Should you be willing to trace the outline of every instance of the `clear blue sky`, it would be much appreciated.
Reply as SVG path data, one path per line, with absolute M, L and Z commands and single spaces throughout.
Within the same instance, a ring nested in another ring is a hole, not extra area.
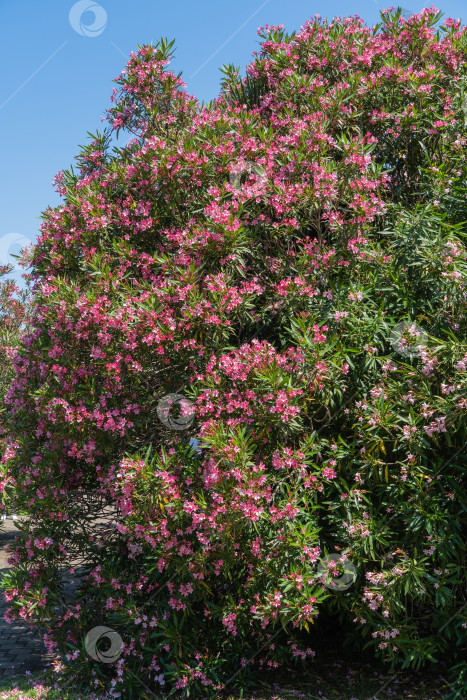
M 59 198 L 51 184 L 55 173 L 71 165 L 80 145 L 87 140 L 87 132 L 102 128 L 101 117 L 110 104 L 112 81 L 122 70 L 129 54 L 137 45 L 156 41 L 162 36 L 175 40 L 177 49 L 172 68 L 175 72 L 182 71 L 188 92 L 204 102 L 217 96 L 220 77 L 219 67 L 228 62 L 243 67 L 251 61 L 251 53 L 258 48 L 257 27 L 266 24 L 284 24 L 288 31 L 296 29 L 316 13 L 329 19 L 357 14 L 372 25 L 379 21 L 379 10 L 398 4 L 397 0 L 258 0 L 164 0 L 80 0 L 0 0 L 2 83 L 0 98 L 0 133 L 4 134 L 2 146 L 0 233 L 0 263 L 27 243 L 37 238 L 41 211 L 48 205 L 58 205 Z M 445 0 L 434 4 L 448 17 L 459 18 L 465 23 L 465 0 Z M 419 4 L 419 0 L 400 0 L 403 8 L 415 12 L 432 2 Z

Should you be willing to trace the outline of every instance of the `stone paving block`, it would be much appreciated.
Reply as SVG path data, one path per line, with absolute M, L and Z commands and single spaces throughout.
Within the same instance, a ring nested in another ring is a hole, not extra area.
M 27 670 L 36 671 L 44 668 L 50 659 L 37 631 L 33 629 L 32 634 L 28 623 L 16 622 L 10 625 L 3 619 L 7 604 L 0 591 L 0 678 L 3 679 L 23 673 Z M 5 520 L 0 535 L 0 580 L 5 572 L 10 568 L 7 560 L 9 555 L 5 550 L 8 545 L 13 543 L 18 531 L 12 520 Z

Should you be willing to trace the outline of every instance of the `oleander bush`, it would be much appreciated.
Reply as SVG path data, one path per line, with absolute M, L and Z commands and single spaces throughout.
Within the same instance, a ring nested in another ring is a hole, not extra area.
M 13 359 L 22 338 L 27 333 L 30 310 L 30 296 L 27 288 L 19 288 L 13 279 L 9 276 L 13 270 L 13 265 L 9 263 L 5 265 L 0 265 L 0 529 L 8 507 L 9 495 L 14 489 L 14 480 L 6 465 L 9 458 L 8 448 L 10 441 L 7 428 L 4 424 L 5 398 L 15 374 L 13 363 Z M 27 256 L 25 252 L 24 266 L 27 264 Z
M 139 699 L 157 692 L 205 697 L 225 690 L 245 689 L 296 664 L 314 664 L 330 627 L 333 647 L 348 644 L 396 668 L 450 663 L 453 698 L 465 693 L 466 609 L 466 269 L 467 193 L 466 28 L 431 7 L 405 21 L 398 12 L 384 11 L 376 28 L 355 17 L 326 21 L 316 16 L 290 35 L 279 25 L 259 29 L 261 45 L 243 79 L 235 66 L 224 66 L 219 98 L 201 105 L 168 68 L 174 42 L 140 47 L 117 80 L 105 128 L 80 149 L 76 165 L 55 178 L 64 203 L 46 211 L 32 261 L 34 322 L 15 359 L 15 376 L 7 397 L 10 441 L 5 465 L 16 480 L 15 502 L 30 515 L 12 552 L 13 569 L 3 582 L 11 620 L 18 616 L 41 624 L 57 670 L 77 686 Z M 64 583 L 71 572 L 78 583 L 71 593 Z

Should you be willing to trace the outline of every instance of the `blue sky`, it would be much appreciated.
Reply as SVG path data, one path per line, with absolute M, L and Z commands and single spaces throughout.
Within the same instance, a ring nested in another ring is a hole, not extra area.
M 110 104 L 112 81 L 122 70 L 130 52 L 142 44 L 156 41 L 162 36 L 175 40 L 176 55 L 171 67 L 176 72 L 182 71 L 188 92 L 207 102 L 218 95 L 221 65 L 228 62 L 243 67 L 251 61 L 251 53 L 258 48 L 257 27 L 266 24 L 284 24 L 288 31 L 296 29 L 316 13 L 329 19 L 357 14 L 371 25 L 379 22 L 379 10 L 398 4 L 396 0 L 315 0 L 236 0 L 230 3 L 223 0 L 175 0 L 163 2 L 156 0 L 82 0 L 0 0 L 1 56 L 3 68 L 0 98 L 0 133 L 4 134 L 2 146 L 0 233 L 0 265 L 4 263 L 23 246 L 37 238 L 41 213 L 48 205 L 55 206 L 60 200 L 52 185 L 52 179 L 59 170 L 70 167 L 81 145 L 87 141 L 87 132 L 101 128 L 101 117 Z M 447 17 L 458 18 L 465 22 L 465 0 L 446 0 L 435 4 Z M 404 9 L 416 12 L 432 2 L 419 4 L 419 0 L 402 0 Z

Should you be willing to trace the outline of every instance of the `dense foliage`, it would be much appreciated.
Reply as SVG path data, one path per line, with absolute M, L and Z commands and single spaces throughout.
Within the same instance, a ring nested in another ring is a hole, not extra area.
M 13 269 L 13 264 L 0 265 L 0 455 L 4 464 L 8 459 L 8 445 L 10 441 L 7 428 L 3 424 L 3 415 L 6 409 L 5 398 L 15 374 L 13 363 L 13 358 L 23 335 L 27 332 L 29 313 L 29 293 L 27 288 L 20 289 L 10 275 Z M 7 468 L 1 467 L 0 472 L 0 520 L 7 514 L 9 495 L 14 489 L 14 479 Z M 25 250 L 23 267 L 27 264 L 27 254 Z
M 181 78 L 167 70 L 173 44 L 140 47 L 117 80 L 106 128 L 80 151 L 77 167 L 56 176 L 63 205 L 47 210 L 33 257 L 34 323 L 15 360 L 16 376 L 8 395 L 11 442 L 4 462 L 17 482 L 16 503 L 31 514 L 11 555 L 15 567 L 4 583 L 11 620 L 17 615 L 44 623 L 48 648 L 60 656 L 57 668 L 81 685 L 137 698 L 159 689 L 202 695 L 252 683 L 267 671 L 313 661 L 324 628 L 336 624 L 333 645 L 348 642 L 391 664 L 415 666 L 450 659 L 454 693 L 462 691 L 466 642 L 466 328 L 467 119 L 464 100 L 467 52 L 466 29 L 452 19 L 435 28 L 440 16 L 433 7 L 404 21 L 398 12 L 382 12 L 380 25 L 370 28 L 358 17 L 326 21 L 316 17 L 290 36 L 280 25 L 260 29 L 261 47 L 242 80 L 235 66 L 224 67 L 220 98 L 204 106 L 186 93 Z M 124 640 L 112 663 L 97 662 L 90 652 L 85 633 L 103 624 Z M 89 502 L 107 506 L 107 528 L 89 520 Z M 72 595 L 63 584 L 70 571 L 80 579 Z M 112 135 L 133 137 L 124 148 L 113 145 Z

